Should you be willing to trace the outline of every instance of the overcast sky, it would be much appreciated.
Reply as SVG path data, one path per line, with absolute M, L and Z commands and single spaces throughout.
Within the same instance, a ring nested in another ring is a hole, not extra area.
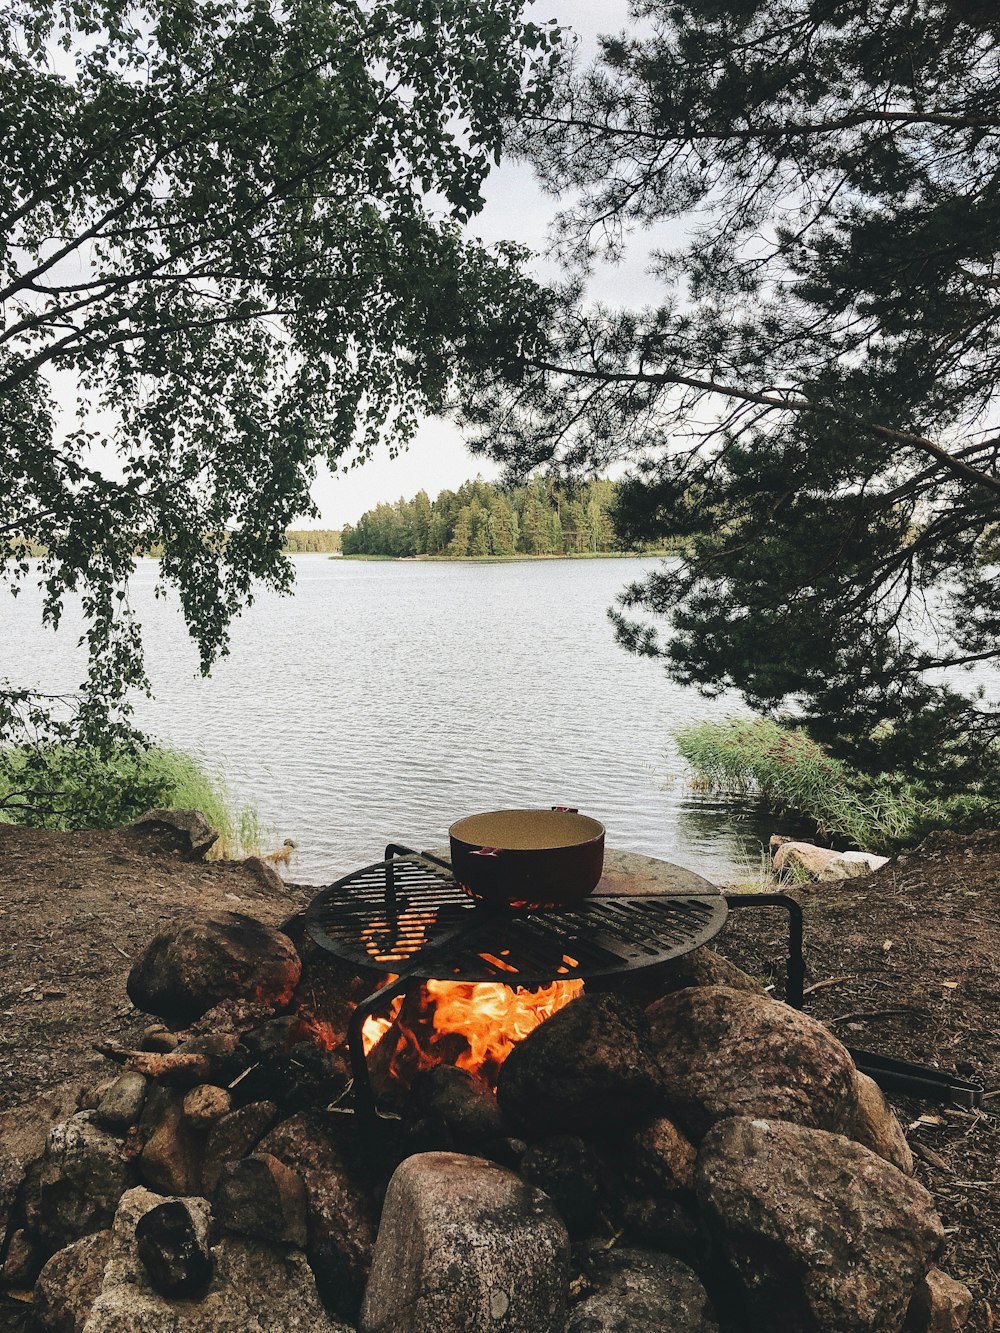
M 498 471 L 490 464 L 469 455 L 456 428 L 448 422 L 427 419 L 409 450 L 393 460 L 386 453 L 347 473 L 323 474 L 313 490 L 322 515 L 314 526 L 338 528 L 381 501 L 392 501 L 425 488 L 433 498 L 443 488 L 454 488 L 478 474 L 491 479 Z M 534 182 L 529 168 L 519 164 L 504 164 L 494 170 L 485 187 L 487 204 L 470 229 L 485 241 L 514 240 L 540 253 L 544 249 L 548 225 L 556 208 L 553 200 L 543 195 Z M 626 0 L 536 0 L 527 11 L 535 21 L 554 20 L 578 34 L 584 55 L 595 53 L 597 33 L 618 32 L 626 26 L 628 11 Z M 644 261 L 635 255 L 609 277 L 596 281 L 595 294 L 642 301 Z

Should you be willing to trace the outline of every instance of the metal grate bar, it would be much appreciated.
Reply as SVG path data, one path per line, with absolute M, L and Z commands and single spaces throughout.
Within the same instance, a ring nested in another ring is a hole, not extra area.
M 590 898 L 568 909 L 520 914 L 485 908 L 469 898 L 446 869 L 415 854 L 392 857 L 348 875 L 320 893 L 305 912 L 308 931 L 321 947 L 361 968 L 398 972 L 404 964 L 414 977 L 529 985 L 556 979 L 608 975 L 653 965 L 687 952 L 713 937 L 726 921 L 727 905 L 723 896 L 687 894 L 637 897 Z M 432 952 L 423 968 L 417 959 L 425 947 Z

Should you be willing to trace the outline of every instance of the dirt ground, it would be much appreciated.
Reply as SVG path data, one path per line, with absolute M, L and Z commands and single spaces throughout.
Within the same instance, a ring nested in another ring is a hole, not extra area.
M 937 1066 L 983 1085 L 987 1092 L 978 1111 L 892 1097 L 918 1162 L 918 1177 L 934 1194 L 950 1237 L 942 1267 L 970 1285 L 976 1301 L 969 1327 L 981 1333 L 1000 1327 L 1000 844 L 1000 831 L 969 836 L 935 835 L 915 852 L 862 879 L 791 889 L 804 907 L 808 973 L 806 1006 L 848 1045 Z M 191 862 L 166 852 L 161 839 L 123 831 L 62 834 L 0 827 L 0 1110 L 70 1077 L 90 1082 L 108 1069 L 92 1044 L 107 1037 L 126 1042 L 144 1026 L 126 997 L 125 980 L 132 961 L 157 932 L 196 913 L 236 909 L 277 924 L 306 903 L 316 889 L 275 883 L 273 872 L 257 863 Z M 716 947 L 749 971 L 775 977 L 775 994 L 782 994 L 784 917 L 776 911 L 734 913 Z

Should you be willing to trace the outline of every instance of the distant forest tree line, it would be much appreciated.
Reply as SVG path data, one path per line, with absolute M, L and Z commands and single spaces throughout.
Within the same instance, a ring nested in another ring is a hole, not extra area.
M 413 499 L 381 504 L 363 514 L 356 525 L 345 525 L 341 535 L 343 555 L 480 557 L 485 556 L 599 554 L 620 549 L 613 518 L 617 488 L 614 482 L 600 479 L 576 483 L 540 478 L 520 487 L 506 488 L 478 479 L 463 484 L 457 491 L 443 490 L 434 501 L 422 490 Z

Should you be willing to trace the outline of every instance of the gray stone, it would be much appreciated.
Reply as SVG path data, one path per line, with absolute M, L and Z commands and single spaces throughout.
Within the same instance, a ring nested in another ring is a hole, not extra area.
M 229 1091 L 211 1084 L 201 1084 L 191 1089 L 185 1094 L 182 1106 L 183 1118 L 194 1129 L 206 1129 L 227 1114 L 231 1109 L 232 1100 Z
M 672 1117 L 696 1143 L 716 1120 L 738 1115 L 772 1117 L 832 1131 L 851 1133 L 856 1115 L 855 1069 L 847 1049 L 818 1021 L 784 1004 L 753 993 L 721 987 L 691 988 L 663 998 L 647 1010 L 651 1028 L 651 1043 Z
M 110 1247 L 111 1231 L 106 1229 L 83 1238 L 53 1255 L 42 1270 L 34 1290 L 34 1309 L 38 1325 L 48 1333 L 81 1333 L 93 1303 L 100 1291 Z
M 189 809 L 150 809 L 126 828 L 143 836 L 153 836 L 160 846 L 168 850 L 178 852 L 188 860 L 201 860 L 219 838 L 219 832 L 211 826 L 200 811 Z
M 177 1198 L 164 1201 L 151 1208 L 138 1219 L 135 1232 L 137 1254 L 154 1289 L 161 1295 L 173 1298 L 197 1299 L 204 1295 L 213 1271 L 213 1260 L 210 1248 L 211 1211 L 207 1200 L 199 1198 Z
M 956 1333 L 964 1327 L 971 1309 L 972 1297 L 968 1287 L 950 1277 L 937 1268 L 931 1268 L 917 1288 L 907 1314 L 904 1333 Z
M 258 1153 L 227 1165 L 223 1169 L 213 1200 L 214 1215 L 221 1227 L 240 1234 L 305 1247 L 307 1238 L 306 1215 L 307 1203 L 304 1181 L 297 1173 L 269 1153 Z
M 125 1072 L 113 1081 L 100 1098 L 95 1111 L 95 1117 L 98 1124 L 110 1130 L 123 1133 L 140 1119 L 147 1092 L 147 1080 L 139 1073 Z
M 230 1112 L 211 1126 L 205 1144 L 202 1171 L 202 1186 L 207 1195 L 213 1194 L 225 1163 L 237 1160 L 252 1151 L 277 1118 L 277 1106 L 272 1101 L 250 1103 Z
M 301 1252 L 268 1246 L 263 1242 L 225 1235 L 214 1248 L 214 1272 L 206 1295 L 199 1301 L 169 1300 L 155 1290 L 138 1255 L 135 1235 L 141 1217 L 164 1201 L 140 1187 L 124 1194 L 116 1216 L 102 1289 L 90 1312 L 82 1333 L 347 1333 L 352 1330 L 328 1316 L 318 1298 L 315 1281 Z
M 227 998 L 245 998 L 278 1006 L 290 1000 L 300 976 L 302 965 L 291 941 L 275 928 L 241 913 L 227 912 L 166 930 L 154 938 L 130 971 L 127 983 L 128 995 L 137 1008 L 172 1022 L 188 1024 Z
M 623 1130 L 650 1112 L 657 1100 L 657 1073 L 644 1041 L 648 1026 L 640 1010 L 614 994 L 584 995 L 570 1002 L 516 1045 L 500 1069 L 497 1091 L 498 1102 L 505 1117 L 528 1138 L 549 1134 L 586 1134 L 604 1129 Z
M 79 1089 L 79 1081 L 71 1080 L 62 1083 L 27 1102 L 0 1112 L 0 1244 L 7 1230 L 9 1213 L 28 1168 L 43 1155 L 49 1130 L 53 1123 L 64 1121 L 75 1112 Z
M 274 1127 L 258 1145 L 258 1152 L 271 1154 L 302 1177 L 307 1194 L 307 1253 L 323 1298 L 327 1305 L 342 1317 L 353 1320 L 365 1289 L 376 1232 L 376 1213 L 359 1165 L 364 1131 L 352 1118 L 333 1126 L 320 1113 L 302 1112 Z
M 706 1136 L 697 1159 L 696 1188 L 702 1215 L 743 1288 L 750 1318 L 777 1333 L 800 1333 L 806 1329 L 832 1333 L 866 1333 L 899 1330 L 916 1289 L 939 1252 L 944 1233 L 929 1192 L 872 1152 L 844 1136 L 775 1120 L 736 1117 L 719 1122 Z
M 490 1330 L 496 1333 L 564 1333 L 569 1256 L 568 1235 L 547 1197 L 512 1173 L 484 1159 L 448 1153 L 426 1153 L 409 1158 L 396 1170 L 388 1189 L 360 1320 L 361 1333 L 469 1333 L 473 1330 Z
M 631 1248 L 611 1249 L 593 1254 L 587 1276 L 599 1284 L 600 1290 L 575 1306 L 571 1312 L 567 1333 L 717 1333 L 718 1325 L 706 1292 L 695 1273 L 678 1259 L 667 1255 Z
M 914 1161 L 901 1126 L 877 1084 L 868 1076 L 855 1071 L 856 1117 L 849 1136 L 875 1152 L 907 1175 L 913 1175 Z
M 132 1169 L 125 1156 L 122 1141 L 101 1128 L 95 1121 L 95 1111 L 83 1111 L 52 1127 L 47 1137 L 44 1157 L 32 1167 L 26 1180 L 24 1195 L 26 1230 L 50 1255 L 88 1234 L 109 1227 L 121 1194 L 132 1182 Z

